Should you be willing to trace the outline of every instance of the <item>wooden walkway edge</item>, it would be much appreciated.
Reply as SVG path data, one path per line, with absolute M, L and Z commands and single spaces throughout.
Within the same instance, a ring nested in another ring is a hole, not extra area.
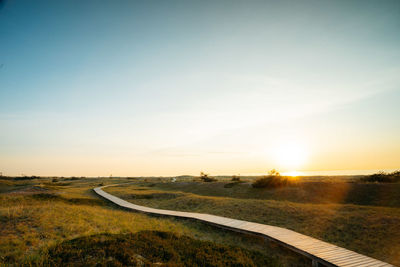
M 194 219 L 205 222 L 234 231 L 261 235 L 266 238 L 282 245 L 311 259 L 313 267 L 321 265 L 330 266 L 357 267 L 355 266 L 372 267 L 388 267 L 393 265 L 375 259 L 320 240 L 284 228 L 223 217 L 207 214 L 196 213 L 157 209 L 136 205 L 121 199 L 103 191 L 102 188 L 114 185 L 105 186 L 94 188 L 95 193 L 121 207 L 131 210 L 152 214 Z

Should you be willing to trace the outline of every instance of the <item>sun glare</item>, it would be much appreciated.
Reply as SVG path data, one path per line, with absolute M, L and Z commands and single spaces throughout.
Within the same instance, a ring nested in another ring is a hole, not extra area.
M 276 161 L 280 168 L 290 169 L 293 170 L 293 169 L 301 167 L 306 161 L 308 156 L 307 157 L 307 152 L 304 146 L 299 144 L 300 143 L 292 142 L 286 142 L 277 147 L 276 151 L 275 152 L 275 157 Z
M 291 172 L 286 172 L 282 173 L 283 175 L 288 176 L 295 177 L 304 175 L 302 174 L 304 173 L 297 171 L 289 171 Z

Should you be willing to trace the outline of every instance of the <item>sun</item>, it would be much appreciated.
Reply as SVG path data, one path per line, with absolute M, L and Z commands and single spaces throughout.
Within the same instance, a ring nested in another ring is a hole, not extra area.
M 288 171 L 290 172 L 285 172 L 281 174 L 285 176 L 296 177 L 305 175 L 302 173 L 304 172 L 295 171 Z
M 279 166 L 281 168 L 287 169 L 293 171 L 297 168 L 301 167 L 307 161 L 308 155 L 307 151 L 304 145 L 296 142 L 292 142 L 284 142 L 278 146 L 275 151 L 275 158 L 276 162 Z

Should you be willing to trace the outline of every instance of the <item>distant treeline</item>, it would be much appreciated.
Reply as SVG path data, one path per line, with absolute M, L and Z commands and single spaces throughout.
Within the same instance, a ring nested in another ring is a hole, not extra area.
M 387 173 L 382 171 L 371 175 L 360 178 L 361 181 L 364 182 L 370 182 L 389 183 L 393 183 L 400 182 L 400 170 L 395 171 L 390 173 Z
M 28 180 L 39 179 L 42 177 L 36 176 L 20 176 L 16 177 L 4 176 L 0 176 L 1 179 L 10 180 L 17 180 L 15 181 L 22 180 Z
M 52 178 L 54 179 L 71 180 L 75 180 L 84 179 L 87 177 L 50 177 L 32 176 L 13 176 L 15 177 L 9 176 L 0 176 L 0 179 L 8 180 L 12 180 L 16 181 L 25 180 L 44 179 Z

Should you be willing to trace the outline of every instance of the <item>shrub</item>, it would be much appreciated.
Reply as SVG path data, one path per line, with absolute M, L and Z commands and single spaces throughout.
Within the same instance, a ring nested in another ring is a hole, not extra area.
M 204 182 L 213 182 L 217 181 L 217 179 L 210 177 L 205 177 L 201 178 L 203 181 Z
M 365 177 L 360 178 L 360 181 L 365 182 L 369 182 L 388 183 L 393 183 L 400 182 L 400 171 L 395 171 L 391 173 L 386 173 L 382 171 Z
M 258 179 L 254 182 L 253 182 L 252 186 L 255 188 L 273 188 L 282 187 L 294 184 L 295 182 L 294 178 L 283 176 L 279 176 L 269 175 Z
M 240 181 L 240 176 L 233 175 L 231 181 L 236 181 L 236 182 Z
M 218 180 L 212 177 L 209 177 L 209 175 L 204 173 L 205 172 L 201 172 L 200 177 L 200 179 L 204 182 L 214 182 Z
M 64 180 L 75 181 L 75 180 L 79 180 L 81 178 L 75 177 L 74 176 L 69 178 L 64 178 Z
M 223 188 L 231 188 L 242 183 L 245 183 L 242 181 L 233 181 L 235 182 L 227 183 L 223 186 L 225 187 Z
M 275 169 L 273 169 L 269 171 L 268 174 L 272 176 L 280 176 L 280 173 Z
M 40 177 L 34 176 L 22 176 L 20 177 L 13 177 L 13 180 L 19 181 L 20 180 L 30 180 L 37 179 Z

